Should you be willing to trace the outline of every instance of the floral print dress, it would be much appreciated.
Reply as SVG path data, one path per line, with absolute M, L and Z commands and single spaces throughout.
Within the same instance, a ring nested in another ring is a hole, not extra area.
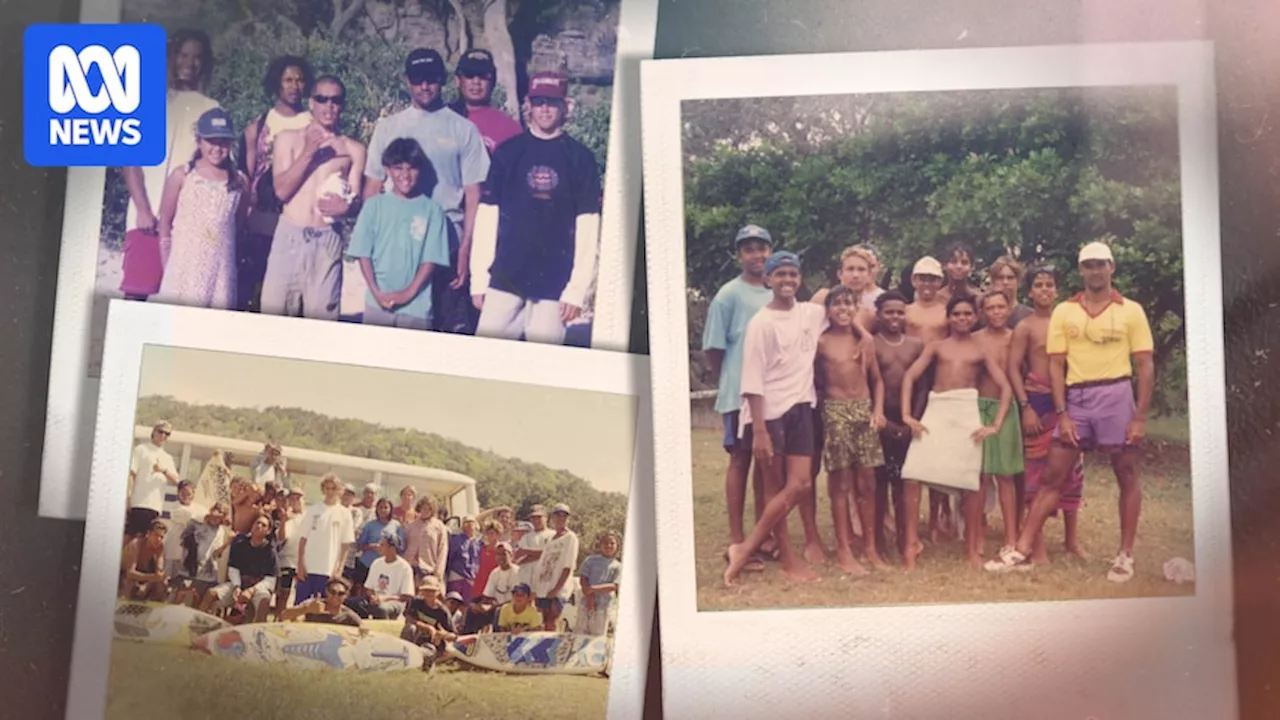
M 179 194 L 173 221 L 172 242 L 159 293 L 154 299 L 166 303 L 223 309 L 234 307 L 236 280 L 236 217 L 242 189 L 230 190 L 226 181 L 207 179 L 192 169 L 187 174 Z

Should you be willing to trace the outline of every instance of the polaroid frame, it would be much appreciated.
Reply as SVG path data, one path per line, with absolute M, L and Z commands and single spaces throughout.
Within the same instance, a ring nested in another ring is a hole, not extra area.
M 668 573 L 660 587 L 664 709 L 670 718 L 771 717 L 779 705 L 798 716 L 943 716 L 962 706 L 967 717 L 995 717 L 1052 706 L 1055 717 L 1235 717 L 1236 697 L 1223 337 L 1216 112 L 1212 45 L 1203 41 L 645 61 L 642 70 L 645 211 L 654 416 L 658 560 Z M 1162 85 L 1177 87 L 1191 450 L 1197 583 L 1194 597 L 787 610 L 698 612 L 696 598 L 692 489 L 686 293 L 682 100 L 1017 88 Z
M 638 399 L 635 441 L 623 553 L 623 583 L 609 684 L 608 718 L 639 719 L 643 713 L 656 587 L 656 567 L 653 553 L 652 438 L 647 357 L 637 355 L 434 333 L 406 333 L 394 329 L 251 314 L 111 300 L 101 393 L 76 618 L 67 717 L 102 717 L 105 710 L 112 647 L 114 611 L 129 468 L 144 347 L 157 345 L 465 377 L 633 396 Z
M 97 267 L 106 167 L 77 167 L 68 169 L 54 316 L 38 514 L 45 518 L 84 519 L 88 488 L 79 479 L 88 476 L 100 379 L 87 376 L 91 353 Z M 639 61 L 653 56 L 658 0 L 620 0 L 607 166 L 605 172 L 595 304 L 591 348 L 625 352 L 629 349 L 641 193 L 639 116 Z M 82 0 L 80 23 L 119 23 L 124 0 Z

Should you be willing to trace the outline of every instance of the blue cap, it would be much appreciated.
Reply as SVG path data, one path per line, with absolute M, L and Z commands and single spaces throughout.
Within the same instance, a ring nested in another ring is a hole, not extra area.
M 765 264 L 765 274 L 769 275 L 778 269 L 784 267 L 794 267 L 798 270 L 800 267 L 799 257 L 794 253 L 787 251 L 777 251 L 770 255 Z
M 760 240 L 772 246 L 773 242 L 771 235 L 767 230 L 757 225 L 749 224 L 740 229 L 735 237 L 735 247 L 749 240 Z
M 222 138 L 227 139 L 235 139 L 236 135 L 230 115 L 226 110 L 216 107 L 207 111 L 200 116 L 196 123 L 196 135 L 201 138 L 210 139 Z
M 526 583 L 520 583 L 513 586 L 511 589 L 512 594 L 517 594 L 522 593 L 526 595 L 531 595 L 532 591 L 530 585 Z

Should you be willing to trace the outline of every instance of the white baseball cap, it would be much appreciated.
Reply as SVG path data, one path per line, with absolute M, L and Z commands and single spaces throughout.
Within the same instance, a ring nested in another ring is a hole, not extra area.
M 1078 259 L 1079 264 L 1091 260 L 1104 260 L 1114 264 L 1114 259 L 1109 246 L 1101 242 L 1095 241 L 1087 244 L 1081 248 Z
M 930 275 L 940 277 L 944 276 L 942 266 L 938 260 L 930 256 L 926 256 L 918 260 L 913 269 L 912 275 Z

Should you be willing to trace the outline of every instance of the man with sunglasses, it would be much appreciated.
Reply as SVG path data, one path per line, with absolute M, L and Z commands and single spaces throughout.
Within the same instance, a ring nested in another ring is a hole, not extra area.
M 135 447 L 132 454 L 129 476 L 129 506 L 126 516 L 124 543 L 128 543 L 130 539 L 146 535 L 153 521 L 158 519 L 164 507 L 164 499 L 168 485 L 179 486 L 180 479 L 173 457 L 163 448 L 172 432 L 172 425 L 167 421 L 160 421 L 153 426 L 149 440 Z
M 567 77 L 557 72 L 539 72 L 530 77 L 528 96 L 529 131 L 504 143 L 494 155 L 477 220 L 471 293 L 475 307 L 481 312 L 476 334 L 560 345 L 565 340 L 566 326 L 580 316 L 595 271 L 601 207 L 601 180 L 593 153 L 563 131 L 570 109 Z
M 510 117 L 499 108 L 493 107 L 491 103 L 496 77 L 496 67 L 491 53 L 485 49 L 474 48 L 463 55 L 456 67 L 456 79 L 459 99 L 447 107 L 472 122 L 480 133 L 490 156 L 505 141 L 520 134 L 522 130 L 520 123 Z
M 365 169 L 364 198 L 369 199 L 383 192 L 388 176 L 381 159 L 388 145 L 399 137 L 415 139 L 425 153 L 434 173 L 424 173 L 419 182 L 433 200 L 443 207 L 449 220 L 449 267 L 439 266 L 433 270 L 432 285 L 432 330 L 466 334 L 474 333 L 477 314 L 470 301 L 468 281 L 473 230 L 483 182 L 488 173 L 490 160 L 480 133 L 473 123 L 444 106 L 442 87 L 447 75 L 444 62 L 438 52 L 426 47 L 411 51 L 405 62 L 405 80 L 412 102 L 410 106 L 379 121 L 374 130 Z
M 263 283 L 261 306 L 262 313 L 336 320 L 340 309 L 343 253 L 343 241 L 333 224 L 354 209 L 363 178 L 366 150 L 360 142 L 341 134 L 341 115 L 345 100 L 345 86 L 338 77 L 327 75 L 316 80 L 310 99 L 311 123 L 304 128 L 279 132 L 272 152 L 272 176 L 275 193 L 284 206 L 273 237 Z
M 282 621 L 293 621 L 301 617 L 306 622 L 346 625 L 359 628 L 362 622 L 358 614 L 344 604 L 350 593 L 350 586 L 344 578 L 334 577 L 328 580 L 325 587 L 323 599 L 314 597 L 302 604 L 284 610 L 280 617 Z
M 1049 515 L 1055 510 L 1080 453 L 1093 450 L 1108 454 L 1120 489 L 1121 538 L 1119 550 L 1106 577 L 1120 584 L 1133 578 L 1134 570 L 1133 548 L 1142 500 L 1137 463 L 1154 384 L 1153 337 L 1143 308 L 1111 287 L 1115 265 L 1109 246 L 1096 241 L 1082 247 L 1077 261 L 1086 289 L 1053 309 L 1046 346 L 1050 361 L 1049 372 L 1058 422 L 1044 473 L 1043 484 L 1031 506 L 1015 547 L 1003 548 L 998 558 L 985 563 L 987 571 L 1002 572 L 1029 567 L 1034 542 Z M 1132 376 L 1137 371 L 1137 398 L 1135 403 Z

